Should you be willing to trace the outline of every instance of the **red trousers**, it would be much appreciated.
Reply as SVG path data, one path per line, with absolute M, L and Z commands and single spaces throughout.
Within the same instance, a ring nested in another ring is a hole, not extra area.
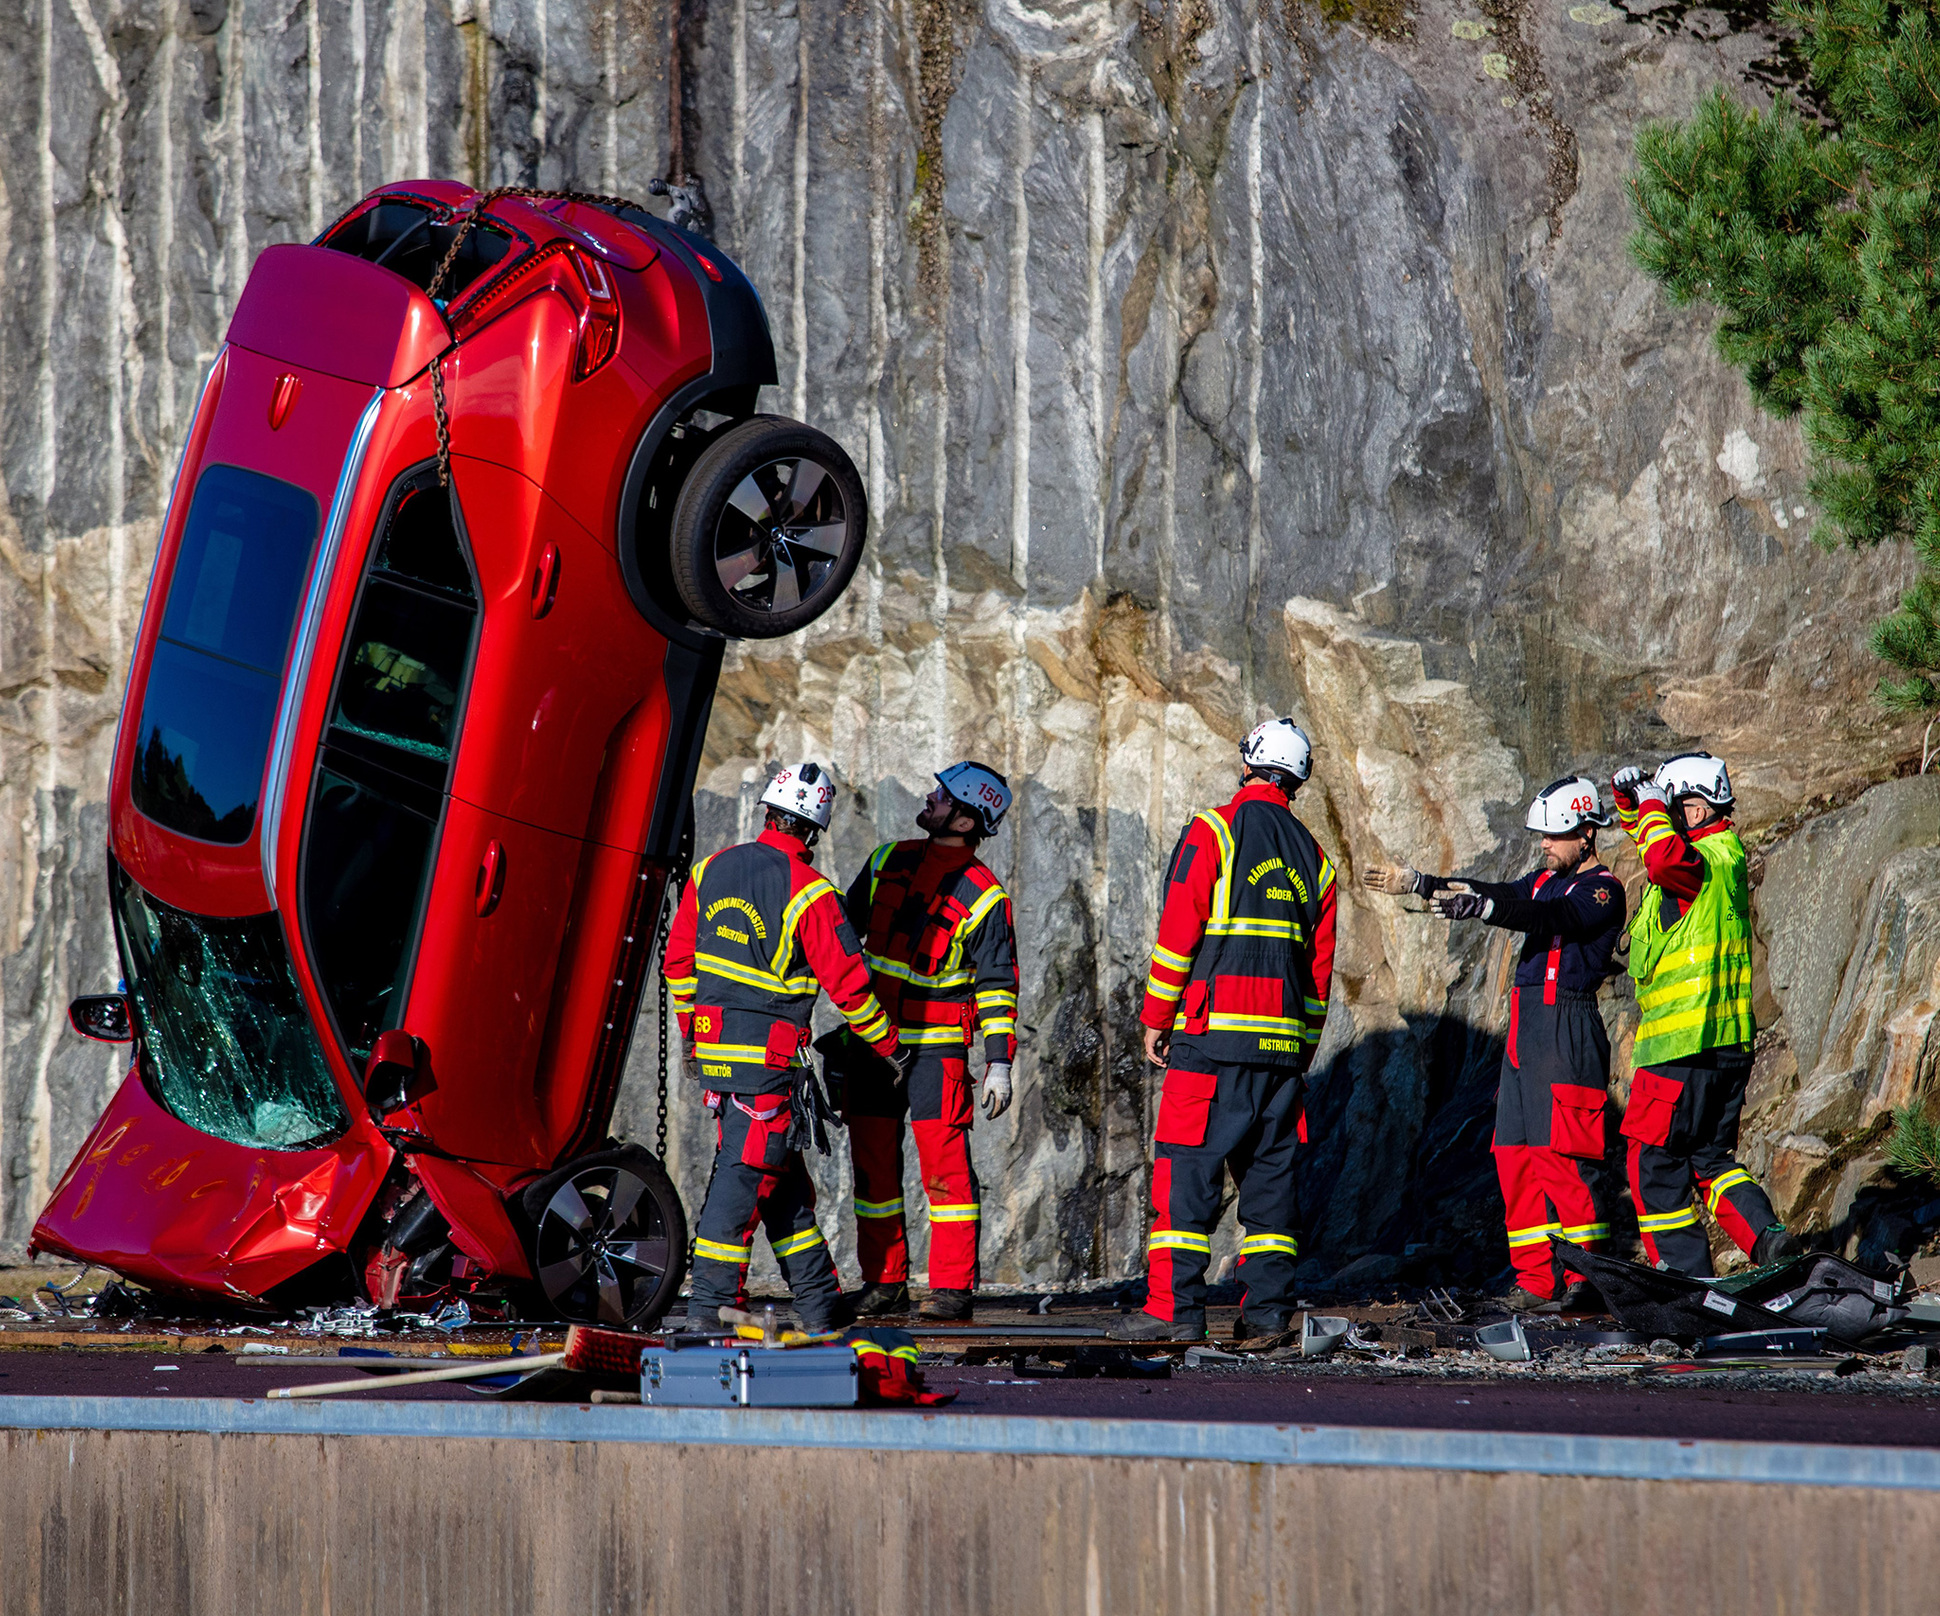
M 926 1050 L 896 1093 L 850 1090 L 846 1111 L 853 1156 L 859 1265 L 864 1283 L 898 1283 L 909 1277 L 903 1182 L 904 1114 L 914 1135 L 930 1218 L 929 1284 L 932 1289 L 975 1290 L 979 1276 L 980 1190 L 967 1145 L 974 1112 L 968 1068 L 961 1056 L 945 1056 Z
M 1553 1299 L 1567 1282 L 1560 1261 L 1552 1255 L 1551 1234 L 1589 1248 L 1610 1234 L 1600 1206 L 1609 1198 L 1604 1166 L 1609 1048 L 1594 995 L 1563 990 L 1551 992 L 1512 988 L 1512 1016 L 1499 1087 L 1493 1152 L 1503 1193 L 1509 1253 L 1519 1286 L 1535 1296 Z

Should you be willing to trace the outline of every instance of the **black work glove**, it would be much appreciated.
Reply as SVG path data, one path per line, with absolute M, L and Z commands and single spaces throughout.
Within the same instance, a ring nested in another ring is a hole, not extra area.
M 1438 917 L 1451 920 L 1488 919 L 1493 912 L 1493 900 L 1470 892 L 1443 891 L 1436 894 L 1430 901 L 1430 909 Z

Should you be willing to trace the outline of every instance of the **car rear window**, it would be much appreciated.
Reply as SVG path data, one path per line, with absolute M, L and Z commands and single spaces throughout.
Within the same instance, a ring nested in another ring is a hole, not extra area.
M 259 473 L 220 464 L 204 471 L 196 487 L 174 568 L 142 699 L 132 783 L 134 804 L 149 818 L 184 835 L 221 844 L 246 842 L 254 826 L 287 652 L 319 525 L 318 501 L 305 490 Z
M 380 1031 L 399 1024 L 408 990 L 414 940 L 427 889 L 459 726 L 478 613 L 476 588 L 450 493 L 438 485 L 434 468 L 421 468 L 403 478 L 388 500 L 342 659 L 305 833 L 301 901 L 306 943 L 344 1045 L 354 1061 L 363 1059 Z

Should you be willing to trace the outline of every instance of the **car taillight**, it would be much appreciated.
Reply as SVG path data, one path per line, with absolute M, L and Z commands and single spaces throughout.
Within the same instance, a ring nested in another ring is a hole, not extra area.
M 589 376 L 610 360 L 618 348 L 620 329 L 620 307 L 610 273 L 600 260 L 575 248 L 569 248 L 567 254 L 576 272 L 576 278 L 585 295 L 585 306 L 579 309 L 579 335 L 574 371 L 575 380 Z
M 613 271 L 597 257 L 566 241 L 555 241 L 526 258 L 498 280 L 453 309 L 453 331 L 461 342 L 483 325 L 528 296 L 547 288 L 560 294 L 572 309 L 578 326 L 572 379 L 583 380 L 608 363 L 618 351 L 621 332 L 621 308 Z

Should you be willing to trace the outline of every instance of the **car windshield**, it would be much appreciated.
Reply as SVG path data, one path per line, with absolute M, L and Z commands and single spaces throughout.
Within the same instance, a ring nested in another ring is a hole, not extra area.
M 276 913 L 218 920 L 178 910 L 142 890 L 118 865 L 111 865 L 118 935 L 153 1092 L 171 1114 L 204 1134 L 249 1147 L 288 1150 L 314 1147 L 341 1133 L 350 1120 L 296 986 Z
M 319 522 L 317 502 L 306 490 L 232 465 L 215 465 L 203 472 L 186 522 L 143 695 L 132 778 L 133 801 L 145 816 L 186 835 L 227 845 L 245 842 L 254 825 L 286 656 Z

